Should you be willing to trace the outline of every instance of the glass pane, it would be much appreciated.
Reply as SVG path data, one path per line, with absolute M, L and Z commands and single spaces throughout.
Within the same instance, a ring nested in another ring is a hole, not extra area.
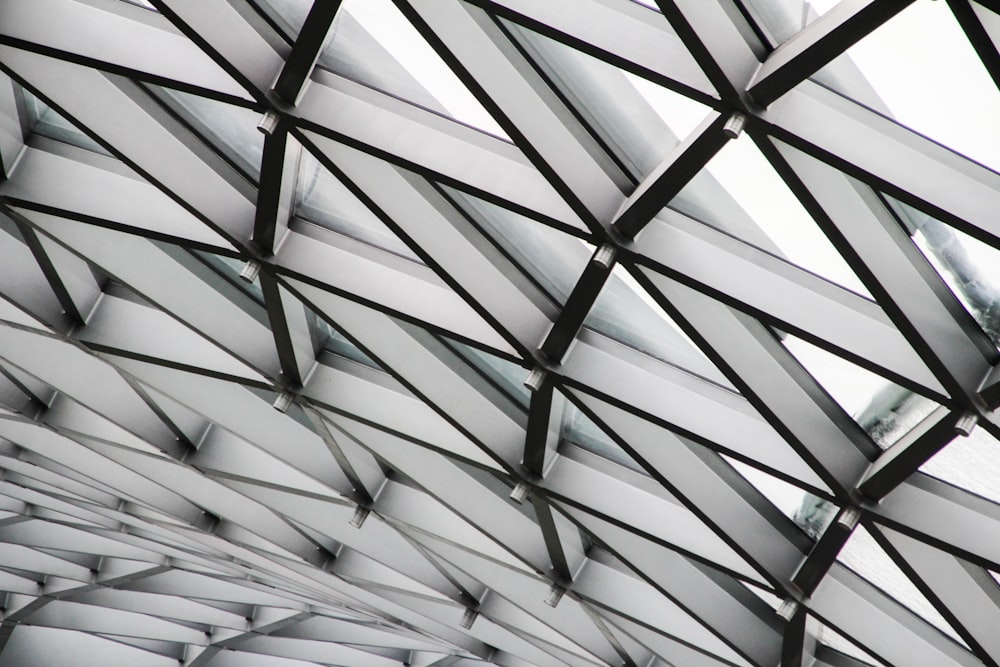
M 867 531 L 859 525 L 854 531 L 838 556 L 837 560 L 880 589 L 898 602 L 960 643 L 965 644 L 951 627 Z
M 996 132 L 996 120 L 1000 115 L 1000 93 L 945 2 L 915 2 L 853 47 L 814 77 L 819 81 L 866 105 L 880 108 L 871 103 L 873 87 L 891 117 L 900 123 L 994 169 L 1000 168 L 1000 132 Z M 836 74 L 836 63 L 850 58 L 872 87 L 859 88 Z
M 259 179 L 264 140 L 264 135 L 256 129 L 261 115 L 253 110 L 166 88 L 150 86 L 153 94 L 193 127 L 206 141 L 253 181 Z
M 923 472 L 1000 504 L 1000 443 L 982 428 L 976 427 L 969 437 L 956 437 L 919 469 Z
M 446 192 L 472 219 L 487 237 L 493 240 L 516 265 L 539 286 L 547 296 L 560 305 L 565 302 L 594 251 L 592 246 L 574 237 L 489 202 L 448 187 L 443 187 Z
M 995 344 L 1000 343 L 1000 253 L 994 248 L 901 202 L 890 197 L 886 198 L 893 210 L 897 213 L 918 247 L 940 276 Z
M 721 455 L 733 468 L 783 513 L 792 520 L 814 539 L 818 538 L 833 519 L 837 510 L 836 506 L 796 486 L 737 460 Z
M 711 109 L 670 90 L 629 73 L 566 45 L 515 24 L 504 21 L 505 25 L 540 66 L 601 140 L 622 163 L 633 177 L 640 180 L 649 173 L 705 118 L 711 113 Z
M 420 262 L 419 258 L 334 175 L 330 172 L 308 151 L 304 149 L 301 153 L 296 190 L 295 215 L 323 227 L 399 255 L 415 262 Z
M 28 124 L 31 131 L 43 136 L 91 151 L 110 156 L 111 154 L 89 136 L 26 89 L 22 89 L 25 106 L 28 116 Z
M 869 295 L 866 289 L 748 135 L 743 134 L 737 140 L 728 142 L 696 177 L 690 181 L 670 203 L 669 207 L 786 258 L 797 265 L 859 294 Z
M 781 334 L 783 344 L 799 362 L 841 407 L 864 428 L 878 445 L 886 449 L 939 406 L 936 402 L 913 393 L 878 375 L 794 336 Z
M 584 322 L 585 326 L 649 355 L 677 366 L 735 391 L 726 378 L 683 332 L 667 314 L 621 265 L 616 265 Z
M 647 475 L 646 471 L 640 466 L 609 436 L 571 402 L 565 399 L 564 404 L 561 439 L 576 446 L 642 474 Z
M 335 19 L 327 47 L 321 55 L 319 63 L 332 71 L 447 116 L 493 135 L 506 138 L 506 134 L 450 69 L 390 0 L 345 0 Z
M 476 348 L 449 339 L 445 339 L 447 345 L 453 349 L 459 356 L 485 376 L 525 410 L 529 408 L 531 393 L 524 384 L 530 371 L 515 363 Z

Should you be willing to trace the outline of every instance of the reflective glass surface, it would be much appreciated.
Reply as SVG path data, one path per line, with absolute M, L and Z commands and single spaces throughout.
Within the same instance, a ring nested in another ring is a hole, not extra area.
M 781 334 L 783 344 L 830 395 L 839 403 L 841 407 L 863 427 L 880 447 L 887 448 L 937 408 L 938 404 L 901 387 L 882 377 L 827 351 L 788 334 Z
M 968 437 L 958 436 L 920 467 L 921 471 L 973 493 L 984 497 L 996 503 L 1000 503 L 1000 443 L 981 427 L 976 427 Z
M 995 344 L 1000 344 L 1000 251 L 891 197 L 885 198 L 897 214 L 919 249 L 957 297 Z
M 249 109 L 227 104 L 199 96 L 164 87 L 151 87 L 155 95 L 193 127 L 212 147 L 221 152 L 245 174 L 253 180 L 259 178 L 264 136 L 256 127 L 261 115 Z
M 28 124 L 32 132 L 88 150 L 106 155 L 111 155 L 107 150 L 82 131 L 75 125 L 52 109 L 28 90 L 22 89 L 23 98 L 28 117 Z
M 855 529 L 838 556 L 839 561 L 882 590 L 889 596 L 956 641 L 962 643 L 961 638 L 926 598 L 880 546 L 866 529 L 860 526 Z

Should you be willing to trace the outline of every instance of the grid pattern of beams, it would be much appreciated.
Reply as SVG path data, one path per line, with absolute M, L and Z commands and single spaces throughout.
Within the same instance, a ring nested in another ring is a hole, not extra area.
M 1000 250 L 1000 174 L 902 125 L 876 103 L 837 92 L 823 75 L 828 64 L 861 78 L 843 54 L 917 3 L 845 0 L 775 44 L 761 2 L 733 0 L 378 0 L 385 21 L 423 50 L 404 57 L 364 18 L 364 1 L 172 0 L 0 0 L 0 667 L 46 664 L 234 666 L 553 666 L 998 665 L 1000 481 L 972 487 L 932 467 L 938 456 L 996 447 L 1000 286 L 984 285 L 957 249 L 963 237 Z M 852 277 L 835 279 L 781 242 L 711 167 L 733 151 L 749 152 Z M 944 2 L 994 82 L 1000 81 L 996 3 Z M 843 393 L 862 392 L 863 376 L 879 386 L 862 411 L 847 407 Z M 828 380 L 831 363 L 851 380 Z M 445 78 L 464 98 L 439 92 Z

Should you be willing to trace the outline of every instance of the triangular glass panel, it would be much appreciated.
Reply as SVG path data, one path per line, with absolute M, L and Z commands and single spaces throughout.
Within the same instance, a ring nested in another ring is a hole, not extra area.
M 514 37 L 539 65 L 580 116 L 584 124 L 624 168 L 625 173 L 639 181 L 651 172 L 713 110 L 679 93 L 635 75 L 550 38 L 510 22 L 502 21 Z
M 835 505 L 803 489 L 730 457 L 723 455 L 719 455 L 728 463 L 745 479 L 785 515 L 815 540 L 819 537 L 833 519 L 838 509 Z
M 948 3 L 932 2 L 915 2 L 856 44 L 814 76 L 816 80 L 924 135 L 995 170 L 1000 169 L 1000 135 L 995 128 L 996 118 L 1000 116 L 1000 93 L 949 7 Z M 861 73 L 861 82 L 850 73 L 855 69 Z
M 261 114 L 250 109 L 169 88 L 150 85 L 146 88 L 156 99 L 185 123 L 209 146 L 244 177 L 255 183 L 259 180 L 264 141 L 264 135 L 256 128 Z
M 995 345 L 1000 345 L 1000 265 L 1000 251 L 973 237 L 891 197 L 885 196 L 886 200 L 902 222 L 914 242 L 944 281 L 989 337 Z
M 563 305 L 594 252 L 594 247 L 580 239 L 497 205 L 444 185 L 443 189 L 479 230 L 489 238 L 512 263 L 550 299 L 559 305 Z
M 530 403 L 531 394 L 524 383 L 529 374 L 528 370 L 512 361 L 451 339 L 442 337 L 443 342 L 450 348 L 464 361 L 478 372 L 489 384 L 503 393 L 505 397 L 527 411 Z
M 560 441 L 573 445 L 630 469 L 643 475 L 648 476 L 647 472 L 605 432 L 571 401 L 565 400 L 564 405 L 560 437 Z
M 839 356 L 786 333 L 779 335 L 784 346 L 823 388 L 872 438 L 882 449 L 890 446 L 938 407 L 937 403 L 900 386 Z
M 26 121 L 30 132 L 81 148 L 104 155 L 111 156 L 108 151 L 70 121 L 50 107 L 43 101 L 25 89 L 20 89 L 22 93 L 27 117 Z
M 670 363 L 735 391 L 727 380 L 715 366 L 697 347 L 622 265 L 616 265 L 593 305 L 584 323 L 585 326 L 658 359 Z
M 338 11 L 328 38 L 328 43 L 320 57 L 320 65 L 346 77 L 451 118 L 487 133 L 506 139 L 506 134 L 391 0 L 345 0 Z
M 672 209 L 746 241 L 859 294 L 868 296 L 867 290 L 749 136 L 743 134 L 736 140 L 728 142 L 667 206 Z
M 976 427 L 968 437 L 957 436 L 948 444 L 920 467 L 920 471 L 1000 504 L 1000 443 L 991 435 L 981 427 Z
M 821 16 L 839 4 L 840 0 L 745 0 L 744 4 L 750 16 L 769 38 L 773 48 L 788 40 Z
M 846 566 L 884 592 L 893 599 L 964 646 L 963 641 L 954 630 L 864 527 L 859 526 L 855 530 L 837 557 L 838 562 Z
M 325 228 L 401 256 L 416 262 L 421 262 L 415 253 L 390 229 L 308 150 L 302 150 L 300 158 L 296 188 L 294 215 Z
M 321 349 L 362 364 L 377 370 L 383 370 L 379 364 L 360 349 L 350 340 L 324 319 L 317 316 L 315 320 Z

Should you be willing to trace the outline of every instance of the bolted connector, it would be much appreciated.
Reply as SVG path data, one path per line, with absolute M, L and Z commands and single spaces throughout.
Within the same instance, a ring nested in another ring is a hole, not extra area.
M 272 110 L 268 110 L 263 115 L 258 123 L 257 128 L 262 134 L 269 136 L 273 134 L 279 122 L 280 118 L 276 112 Z
M 777 615 L 787 621 L 791 620 L 791 619 L 797 611 L 799 606 L 797 602 L 791 599 L 785 599 L 776 611 Z
M 566 592 L 566 588 L 558 584 L 553 584 L 550 589 L 545 601 L 546 604 L 553 608 L 557 607 Z
M 248 260 L 239 274 L 241 279 L 249 283 L 253 283 L 257 278 L 261 269 L 261 263 L 255 260 Z
M 525 380 L 523 385 L 533 392 L 537 391 L 541 388 L 546 376 L 546 372 L 543 368 L 535 367 Z
M 465 629 L 470 629 L 477 618 L 479 614 L 479 612 L 471 608 L 466 608 L 460 623 L 461 627 Z
M 954 429 L 956 433 L 964 437 L 968 437 L 975 427 L 978 422 L 978 414 L 971 412 L 964 412 L 956 422 Z
M 723 127 L 723 132 L 729 139 L 735 139 L 739 137 L 744 128 L 747 118 L 743 113 L 736 112 L 729 117 Z
M 855 507 L 847 507 L 839 515 L 836 522 L 849 530 L 853 530 L 859 522 L 861 515 L 860 510 Z
M 613 245 L 608 244 L 604 244 L 596 251 L 591 261 L 606 269 L 610 268 L 615 258 L 617 251 Z
M 294 395 L 290 392 L 286 391 L 282 391 L 277 397 L 273 404 L 274 409 L 280 412 L 285 413 L 291 405 L 294 399 Z
M 529 490 L 528 485 L 524 482 L 519 482 L 512 490 L 509 496 L 511 500 L 518 504 L 522 504 L 527 497 Z
M 360 505 L 358 505 L 349 523 L 352 527 L 360 529 L 364 524 L 371 510 Z

